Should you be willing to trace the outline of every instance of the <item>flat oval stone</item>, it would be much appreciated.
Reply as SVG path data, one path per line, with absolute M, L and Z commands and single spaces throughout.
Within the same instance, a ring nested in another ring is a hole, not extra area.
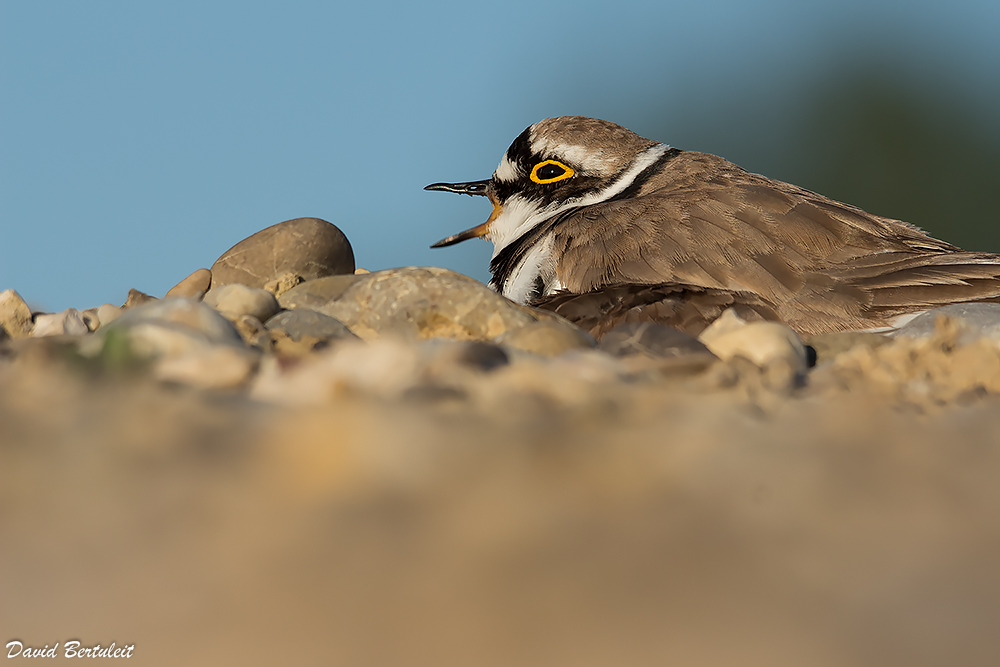
M 334 225 L 318 218 L 298 218 L 273 225 L 241 241 L 224 253 L 211 267 L 213 287 L 235 283 L 262 289 L 270 281 L 290 273 L 308 280 L 330 275 L 353 274 L 355 268 L 353 251 L 347 237 Z
M 194 297 L 201 293 L 207 292 L 210 288 L 212 280 L 212 271 L 202 268 L 195 271 L 178 283 L 166 293 L 165 298 L 180 297 Z

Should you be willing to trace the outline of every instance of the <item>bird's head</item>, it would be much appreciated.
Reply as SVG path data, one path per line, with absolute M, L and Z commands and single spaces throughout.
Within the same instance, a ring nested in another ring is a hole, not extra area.
M 425 190 L 437 190 L 489 197 L 494 209 L 486 222 L 435 243 L 432 247 L 443 247 L 481 236 L 494 243 L 496 253 L 538 225 L 570 209 L 600 203 L 616 197 L 625 196 L 640 174 L 655 163 L 669 148 L 665 145 L 645 139 L 625 128 L 603 120 L 573 116 L 546 119 L 531 125 L 512 142 L 489 180 L 460 183 L 437 183 L 427 186 Z

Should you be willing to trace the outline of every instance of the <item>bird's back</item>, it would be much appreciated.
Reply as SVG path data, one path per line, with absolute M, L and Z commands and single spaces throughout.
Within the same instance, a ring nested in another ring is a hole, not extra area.
M 989 253 L 968 252 L 929 236 L 909 223 L 874 215 L 796 186 L 752 174 L 717 156 L 679 150 L 667 167 L 630 196 L 581 208 L 553 223 L 557 277 L 567 293 L 582 295 L 634 286 L 628 293 L 652 299 L 654 293 L 639 287 L 674 285 L 693 289 L 689 297 L 727 292 L 742 294 L 802 333 L 891 327 L 898 317 L 951 302 L 1000 299 L 1000 257 Z M 624 303 L 604 306 L 622 311 Z M 651 302 L 642 307 L 652 313 Z

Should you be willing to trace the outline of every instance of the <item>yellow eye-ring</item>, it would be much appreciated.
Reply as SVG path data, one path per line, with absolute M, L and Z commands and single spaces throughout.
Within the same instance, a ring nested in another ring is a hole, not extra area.
M 530 178 L 533 182 L 541 184 L 547 184 L 556 182 L 570 178 L 575 174 L 574 170 L 562 163 L 554 160 L 546 160 L 535 165 L 530 174 Z

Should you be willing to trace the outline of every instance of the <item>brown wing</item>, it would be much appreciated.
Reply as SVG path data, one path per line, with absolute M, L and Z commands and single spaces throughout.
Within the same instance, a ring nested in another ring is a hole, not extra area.
M 780 319 L 771 307 L 754 294 L 703 288 L 670 283 L 658 285 L 617 285 L 581 294 L 563 292 L 536 300 L 533 306 L 554 312 L 589 332 L 598 340 L 614 327 L 624 323 L 651 321 L 674 327 L 693 335 L 698 335 L 728 308 L 734 308 L 740 316 L 749 321 L 772 320 Z
M 798 187 L 750 173 L 716 156 L 683 152 L 671 161 L 669 170 L 646 185 L 637 197 L 587 207 L 561 221 L 554 230 L 558 277 L 568 292 L 585 293 L 615 285 L 681 283 L 691 286 L 753 294 L 775 311 L 779 318 L 805 333 L 885 326 L 893 316 L 943 303 L 989 299 L 1000 297 L 1000 257 L 985 253 L 969 253 L 929 236 L 908 223 L 877 216 Z

